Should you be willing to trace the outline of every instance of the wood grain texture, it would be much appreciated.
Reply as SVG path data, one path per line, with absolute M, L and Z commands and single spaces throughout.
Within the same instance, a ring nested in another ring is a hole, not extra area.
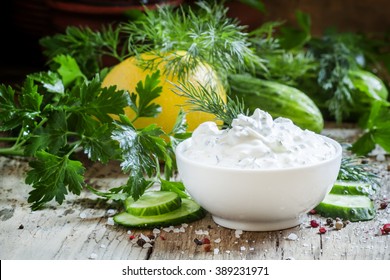
M 150 229 L 141 230 L 129 229 L 112 223 L 112 215 L 121 208 L 117 203 L 101 200 L 85 189 L 80 196 L 68 195 L 64 204 L 49 203 L 45 209 L 32 212 L 27 200 L 31 186 L 24 184 L 25 174 L 29 167 L 26 159 L 0 156 L 0 259 L 11 259 L 64 260 L 73 259 L 134 260 L 138 259 L 171 260 L 280 260 L 294 259 L 309 260 L 390 260 L 390 235 L 378 235 L 380 227 L 390 222 L 390 208 L 378 210 L 376 218 L 367 222 L 351 223 L 341 230 L 330 229 L 324 234 L 318 234 L 318 228 L 309 227 L 310 219 L 317 219 L 323 226 L 327 220 L 316 215 L 305 215 L 300 226 L 280 231 L 264 232 L 243 232 L 239 234 L 234 230 L 223 228 L 214 223 L 210 215 L 191 224 L 156 230 Z M 126 183 L 127 177 L 121 174 L 116 162 L 105 166 L 97 165 L 88 166 L 88 182 L 104 189 Z M 375 204 L 378 209 L 381 199 L 390 196 L 390 177 L 388 169 L 389 160 L 380 162 L 373 161 L 376 170 L 381 177 L 382 186 L 376 197 Z M 352 139 L 356 133 L 352 130 L 329 129 L 323 133 L 340 140 L 344 138 Z M 152 246 L 145 248 L 136 243 L 141 234 L 152 237 Z M 197 245 L 194 240 L 202 241 L 205 237 L 210 240 L 210 244 Z

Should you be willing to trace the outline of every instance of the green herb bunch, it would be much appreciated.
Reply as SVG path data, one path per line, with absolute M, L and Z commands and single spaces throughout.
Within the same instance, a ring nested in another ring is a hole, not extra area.
M 167 134 L 158 127 L 151 125 L 142 129 L 136 129 L 124 114 L 123 108 L 130 106 L 136 113 L 136 117 L 155 117 L 160 111 L 159 106 L 152 101 L 162 93 L 159 84 L 160 75 L 158 71 L 138 82 L 135 93 L 130 94 L 125 91 L 118 91 L 115 87 L 103 88 L 98 73 L 90 80 L 86 78 L 72 57 L 61 55 L 53 59 L 58 70 L 29 74 L 20 90 L 4 85 L 0 85 L 0 130 L 9 136 L 1 139 L 8 142 L 8 146 L 0 149 L 0 154 L 26 156 L 31 158 L 30 167 L 26 177 L 26 183 L 31 185 L 33 189 L 29 194 L 28 202 L 32 204 L 32 209 L 37 209 L 53 199 L 61 204 L 68 193 L 79 195 L 85 187 L 100 196 L 113 199 L 123 199 L 129 196 L 138 199 L 147 188 L 159 181 L 162 188 L 176 191 L 185 196 L 183 184 L 170 181 L 176 169 L 173 150 L 173 146 L 177 141 L 174 136 L 185 138 L 186 125 L 184 115 L 179 114 L 177 123 L 173 131 Z M 84 177 L 86 168 L 77 153 L 85 153 L 90 161 L 106 163 L 112 160 L 119 160 L 124 173 L 130 174 L 126 185 L 113 188 L 106 192 L 102 192 L 88 185 Z M 161 161 L 165 164 L 163 176 L 160 168 Z M 171 141 L 164 140 L 164 137 L 173 139 Z
M 226 72 L 249 70 L 258 67 L 264 67 L 263 60 L 254 53 L 248 38 L 248 34 L 245 30 L 245 26 L 239 24 L 238 20 L 227 17 L 227 9 L 223 2 L 213 1 L 198 1 L 192 6 L 183 5 L 176 7 L 169 5 L 160 6 L 154 10 L 145 9 L 144 13 L 136 19 L 118 23 L 114 28 L 111 24 L 98 31 L 83 27 L 68 27 L 65 34 L 57 34 L 53 36 L 43 38 L 39 41 L 44 48 L 44 53 L 50 60 L 60 54 L 66 54 L 74 57 L 82 70 L 89 77 L 102 69 L 104 57 L 111 57 L 120 62 L 128 57 L 145 53 L 154 53 L 154 59 L 142 60 L 141 66 L 146 69 L 155 70 L 159 63 L 167 62 L 166 72 L 174 72 L 182 79 L 201 63 L 208 63 L 223 78 Z M 184 56 L 178 52 L 185 52 Z
M 354 101 L 353 95 L 350 91 L 354 90 L 354 85 L 349 76 L 349 71 L 353 69 L 357 69 L 358 65 L 356 59 L 362 53 L 355 46 L 356 37 L 346 36 L 339 36 L 330 34 L 330 35 L 319 38 L 312 39 L 309 44 L 309 50 L 319 61 L 317 78 L 317 82 L 321 90 L 318 94 L 322 94 L 326 100 L 326 104 L 331 115 L 335 118 L 336 122 L 341 123 L 345 118 L 349 116 L 349 108 L 353 107 Z
M 275 34 L 279 29 L 284 30 L 283 28 L 284 22 L 274 21 L 265 23 L 250 33 L 250 41 L 254 48 L 256 54 L 264 60 L 265 67 L 256 68 L 256 76 L 263 79 L 270 80 L 291 86 L 299 86 L 301 78 L 313 75 L 313 72 L 317 69 L 318 64 L 313 55 L 300 47 L 309 39 L 309 34 L 303 34 L 306 36 L 297 36 L 298 38 L 303 37 L 303 42 L 294 40 L 294 43 L 300 45 L 293 47 L 291 42 L 288 49 L 286 45 L 287 39 Z M 304 15 L 298 14 L 302 17 Z M 303 27 L 306 29 L 309 27 Z

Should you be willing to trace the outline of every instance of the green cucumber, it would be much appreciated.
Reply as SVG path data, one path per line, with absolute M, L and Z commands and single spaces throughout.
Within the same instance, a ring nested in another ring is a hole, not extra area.
M 150 191 L 146 192 L 136 201 L 131 197 L 130 197 L 125 200 L 125 208 L 127 212 L 136 216 L 147 216 L 160 215 L 178 209 L 181 205 L 181 200 L 180 196 L 176 193 L 168 191 Z
M 249 75 L 239 74 L 229 75 L 228 79 L 230 88 L 230 96 L 242 100 L 251 113 L 257 108 L 268 112 L 273 118 L 282 117 L 290 119 L 298 126 L 303 129 L 311 130 L 318 133 L 322 131 L 324 123 L 322 114 L 314 101 L 301 91 L 293 87 L 282 84 L 277 82 L 260 79 Z
M 388 97 L 388 92 L 386 86 L 382 80 L 377 76 L 371 72 L 358 69 L 360 70 L 349 70 L 348 73 L 349 78 L 350 78 L 355 89 L 353 99 L 354 97 L 354 109 L 366 110 L 374 101 L 386 101 Z
M 184 223 L 188 223 L 202 218 L 205 216 L 205 210 L 193 200 L 183 198 L 181 205 L 178 209 L 160 215 L 144 216 L 138 216 L 131 214 L 127 212 L 122 212 L 118 214 L 113 217 L 114 221 L 118 224 L 129 227 L 143 228 L 147 228 L 159 226 L 172 226 Z
M 355 195 L 364 195 L 369 196 L 374 194 L 375 192 L 371 184 L 363 182 L 353 181 L 347 181 L 340 180 L 336 181 L 330 192 L 330 193 L 334 194 Z
M 368 196 L 364 195 L 352 195 L 332 194 L 328 194 L 325 198 L 319 205 L 315 207 L 315 211 L 319 214 L 324 217 L 339 218 L 353 222 L 370 220 L 374 218 L 376 213 L 373 202 Z

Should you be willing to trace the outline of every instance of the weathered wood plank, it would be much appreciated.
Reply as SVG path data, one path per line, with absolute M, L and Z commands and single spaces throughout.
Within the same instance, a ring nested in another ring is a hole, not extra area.
M 309 227 L 310 219 L 317 219 L 323 226 L 327 220 L 316 215 L 305 215 L 302 225 L 285 230 L 269 232 L 244 232 L 239 234 L 234 230 L 224 228 L 215 224 L 209 214 L 202 220 L 187 225 L 176 226 L 175 230 L 161 229 L 159 233 L 153 233 L 153 229 L 135 230 L 112 224 L 111 217 L 118 204 L 104 201 L 87 191 L 83 191 L 81 196 L 69 195 L 63 205 L 51 203 L 43 210 L 31 211 L 27 199 L 31 187 L 24 183 L 25 173 L 28 169 L 28 163 L 24 158 L 0 157 L 0 259 L 151 259 L 158 260 L 163 259 L 180 260 L 195 259 L 238 260 L 242 259 L 275 260 L 298 259 L 306 260 L 319 259 L 339 260 L 348 259 L 390 260 L 390 235 L 377 236 L 381 225 L 390 222 L 390 207 L 377 211 L 377 216 L 372 222 L 352 223 L 340 230 L 330 229 L 323 235 L 318 234 L 318 228 Z M 121 174 L 117 162 L 106 166 L 96 165 L 88 166 L 88 174 L 89 182 L 103 189 L 123 184 L 128 178 Z M 382 178 L 382 186 L 374 202 L 378 208 L 381 199 L 389 197 L 390 189 L 389 160 L 375 163 L 375 168 Z M 136 242 L 140 234 L 156 236 L 152 248 L 142 248 Z M 352 139 L 356 133 L 334 129 L 325 131 L 332 137 L 342 139 L 343 136 Z M 197 245 L 193 239 L 202 240 L 205 236 L 210 240 L 210 245 Z
M 83 192 L 80 197 L 68 196 L 66 202 L 62 205 L 51 204 L 45 209 L 32 212 L 27 203 L 27 198 L 30 187 L 24 183 L 24 177 L 28 166 L 26 161 L 10 158 L 0 157 L 0 168 L 1 172 L 0 187 L 0 217 L 1 223 L 0 236 L 0 259 L 7 259 L 127 259 L 144 259 L 146 254 L 142 248 L 135 246 L 129 242 L 127 231 L 108 223 L 111 205 L 101 201 L 88 192 Z M 104 184 L 106 180 L 102 178 L 100 183 Z M 121 180 L 116 178 L 110 182 Z

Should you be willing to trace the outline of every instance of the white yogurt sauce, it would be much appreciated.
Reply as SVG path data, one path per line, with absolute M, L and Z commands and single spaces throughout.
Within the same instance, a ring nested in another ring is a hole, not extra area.
M 336 154 L 336 148 L 332 144 L 328 142 L 320 135 L 308 130 L 303 130 L 294 124 L 291 120 L 279 117 L 273 120 L 270 114 L 257 108 L 252 116 L 239 115 L 232 123 L 231 129 L 220 130 L 214 122 L 206 122 L 202 124 L 193 132 L 190 143 L 183 152 L 184 156 L 192 160 L 200 162 L 209 165 L 247 169 L 274 169 L 303 166 L 317 163 L 328 159 Z

